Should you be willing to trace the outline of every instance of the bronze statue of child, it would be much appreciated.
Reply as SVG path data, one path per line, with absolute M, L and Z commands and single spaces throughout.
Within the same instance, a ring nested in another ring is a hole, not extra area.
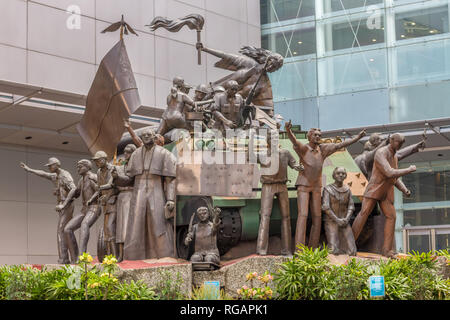
M 210 210 L 206 207 L 199 207 L 196 212 L 199 222 L 193 225 L 192 224 L 195 214 L 193 214 L 189 226 L 189 230 L 184 242 L 187 247 L 195 239 L 195 251 L 191 258 L 191 262 L 207 262 L 219 265 L 220 261 L 220 256 L 217 244 L 217 232 L 220 221 L 220 217 L 219 217 L 221 210 L 218 208 L 214 208 L 212 214 L 213 214 L 212 221 L 210 221 Z
M 323 191 L 322 202 L 322 210 L 326 213 L 323 217 L 324 226 L 329 249 L 331 254 L 341 254 L 356 255 L 356 250 L 357 252 L 355 241 L 349 221 L 355 209 L 351 191 L 349 187 L 343 183 L 347 176 L 346 168 L 340 167 L 336 167 L 333 172 L 333 178 L 335 182 L 326 186 Z

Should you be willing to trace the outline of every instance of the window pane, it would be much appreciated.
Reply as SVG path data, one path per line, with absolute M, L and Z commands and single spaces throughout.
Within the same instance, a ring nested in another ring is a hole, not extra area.
M 441 235 L 436 235 L 436 250 L 441 250 L 450 249 L 450 235 L 448 234 L 439 234 Z
M 384 33 L 384 15 L 380 12 L 377 16 L 371 17 L 365 14 L 347 19 L 331 19 L 325 20 L 323 27 L 325 36 L 325 51 L 327 52 L 350 48 L 355 48 L 379 44 L 385 42 Z
M 260 6 L 261 24 L 266 24 L 281 21 L 300 18 L 311 16 L 314 16 L 315 12 L 315 0 L 260 0 Z
M 442 40 L 405 46 L 401 46 L 393 49 L 397 62 L 396 79 L 393 84 L 407 84 L 428 81 L 445 80 L 450 78 L 450 40 Z
M 286 63 L 280 70 L 269 74 L 273 90 L 274 98 L 273 97 L 274 102 L 280 101 L 291 100 L 315 96 L 317 95 L 316 63 L 316 59 L 311 61 L 302 61 L 290 63 Z
M 403 200 L 404 203 L 429 202 L 434 201 L 446 201 L 450 200 L 450 170 L 446 171 L 430 172 L 416 172 L 402 177 L 402 180 L 412 193 L 411 197 L 405 197 Z
M 319 95 L 325 95 L 369 89 L 387 87 L 386 49 L 380 50 L 373 50 L 342 55 L 320 59 L 318 64 L 319 74 Z
M 312 54 L 316 54 L 316 41 L 315 28 L 313 22 L 306 27 L 302 25 L 301 29 L 293 30 L 289 30 L 272 33 L 267 33 L 271 31 L 263 31 L 262 40 L 262 47 L 274 52 L 280 53 L 283 57 L 292 57 Z
M 440 7 L 431 8 L 409 12 L 399 13 L 395 14 L 396 26 L 396 39 L 399 40 L 429 36 L 448 32 L 448 6 L 442 6 Z
M 430 236 L 424 235 L 410 235 L 412 236 L 409 236 L 410 249 L 409 247 L 410 252 L 412 251 L 423 252 L 427 252 L 431 250 L 430 246 L 429 237 Z
M 450 208 L 442 208 L 440 209 L 434 209 L 412 210 L 404 211 L 404 225 L 409 224 L 412 226 L 418 226 L 437 225 L 450 224 Z
M 334 12 L 336 11 L 347 10 L 355 8 L 362 7 L 363 9 L 366 8 L 371 5 L 379 4 L 383 3 L 383 0 L 323 0 L 323 5 L 324 13 Z
M 450 117 L 450 109 L 448 106 L 448 101 L 450 101 L 450 84 L 447 80 L 442 82 L 420 85 L 404 87 L 392 88 L 390 98 L 391 113 L 390 120 L 392 122 L 414 121 L 415 120 L 431 119 L 445 117 Z

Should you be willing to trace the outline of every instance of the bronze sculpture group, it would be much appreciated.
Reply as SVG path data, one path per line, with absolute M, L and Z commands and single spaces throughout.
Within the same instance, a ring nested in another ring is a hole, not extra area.
M 224 135 L 228 130 L 269 127 L 273 131 L 267 140 L 267 154 L 257 157 L 261 168 L 269 167 L 272 161 L 278 163 L 278 171 L 260 176 L 262 186 L 260 219 L 256 247 L 257 255 L 267 255 L 269 243 L 269 224 L 275 196 L 277 198 L 281 214 L 281 254 L 290 256 L 292 252 L 292 236 L 287 181 L 288 166 L 299 173 L 296 181 L 298 214 L 294 240 L 295 245 L 306 244 L 307 215 L 311 212 L 312 224 L 307 245 L 316 249 L 319 245 L 323 219 L 328 248 L 333 253 L 355 255 L 357 250 L 355 241 L 359 236 L 370 213 L 378 202 L 386 218 L 382 255 L 393 256 L 393 241 L 395 222 L 395 210 L 393 204 L 393 191 L 394 185 L 406 195 L 411 194 L 399 178 L 415 170 L 415 166 L 398 170 L 398 161 L 424 147 L 424 141 L 403 149 L 404 137 L 397 133 L 383 141 L 380 135 L 374 133 L 366 143 L 363 154 L 354 159 L 369 182 L 363 197 L 362 208 L 351 226 L 350 221 L 355 209 L 350 188 L 344 182 L 347 176 L 346 168 L 336 167 L 333 173 L 334 182 L 322 188 L 322 168 L 328 156 L 362 139 L 366 134 L 365 129 L 355 137 L 339 143 L 322 143 L 321 129 L 313 128 L 307 132 L 308 144 L 296 139 L 290 121 L 285 124 L 286 133 L 299 158 L 298 162 L 289 151 L 272 145 L 271 135 L 278 135 L 280 124 L 273 111 L 273 95 L 268 73 L 278 70 L 283 64 L 283 56 L 264 49 L 244 46 L 238 55 L 223 52 L 205 47 L 198 40 L 196 48 L 222 59 L 214 65 L 234 72 L 208 85 L 202 84 L 195 87 L 193 98 L 189 96 L 190 86 L 180 77 L 175 77 L 167 99 L 167 106 L 157 130 L 146 128 L 137 137 L 126 118 L 122 125 L 130 134 L 134 144 L 128 144 L 124 150 L 124 161 L 118 166 L 108 162 L 108 154 L 102 150 L 96 151 L 92 159 L 98 169 L 96 174 L 91 172 L 92 164 L 90 160 L 84 159 L 76 163 L 80 179 L 76 186 L 69 172 L 62 169 L 58 159 L 50 158 L 47 165 L 49 172 L 32 169 L 21 163 L 25 170 L 50 180 L 55 184 L 59 217 L 57 235 L 59 263 L 76 263 L 79 253 L 86 251 L 89 238 L 89 228 L 103 215 L 103 234 L 107 253 L 115 255 L 119 261 L 169 257 L 177 257 L 177 252 L 174 239 L 177 169 L 177 158 L 165 148 L 164 144 L 178 139 L 177 133 L 184 130 L 192 132 L 194 120 L 199 120 L 202 130 L 216 129 Z M 191 258 L 192 263 L 208 262 L 217 265 L 221 262 L 217 244 L 217 233 L 221 218 L 219 208 L 199 207 L 192 215 L 189 231 L 184 240 L 185 246 L 194 243 L 195 251 Z M 178 31 L 181 26 L 159 19 L 158 26 Z M 80 214 L 73 217 L 74 200 L 81 196 L 82 206 Z M 79 227 L 81 231 L 78 247 L 74 232 Z M 193 21 L 203 26 L 202 20 L 195 16 Z M 97 146 L 107 141 L 100 139 L 91 146 Z M 82 133 L 83 138 L 90 135 L 87 131 Z M 194 214 L 199 222 L 193 224 Z

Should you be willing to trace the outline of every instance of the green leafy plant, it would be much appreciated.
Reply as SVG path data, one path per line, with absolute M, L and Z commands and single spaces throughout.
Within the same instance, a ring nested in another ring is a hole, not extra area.
M 192 301 L 193 300 L 232 300 L 232 297 L 229 295 L 222 289 L 219 290 L 219 295 L 217 298 L 217 289 L 211 286 L 205 286 L 203 285 L 197 288 L 193 288 L 191 296 Z
M 345 265 L 334 266 L 331 270 L 332 275 L 330 279 L 333 279 L 335 290 L 335 299 L 340 300 L 360 300 L 369 299 L 369 289 L 367 280 L 369 276 L 369 272 L 366 264 L 359 262 L 355 259 L 352 259 Z
M 335 291 L 333 279 L 333 275 L 330 271 L 330 267 L 327 259 L 328 251 L 326 247 L 322 248 L 312 249 L 303 245 L 300 245 L 292 258 L 281 264 L 280 268 L 274 276 L 274 280 L 279 299 L 287 299 L 291 300 L 306 299 L 333 299 L 335 296 Z
M 183 279 L 178 271 L 175 277 L 167 270 L 159 270 L 159 272 L 161 279 L 155 287 L 155 291 L 161 300 L 181 300 L 185 298 L 181 291 L 181 287 L 183 283 Z

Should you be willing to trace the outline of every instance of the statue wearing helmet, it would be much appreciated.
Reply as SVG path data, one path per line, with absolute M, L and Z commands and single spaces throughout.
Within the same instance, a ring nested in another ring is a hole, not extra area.
M 59 213 L 57 228 L 58 262 L 60 264 L 69 264 L 69 254 L 67 242 L 64 233 L 64 229 L 67 223 L 71 220 L 73 215 L 74 205 L 72 201 L 68 202 L 66 206 L 61 209 L 60 205 L 64 203 L 69 193 L 76 188 L 71 174 L 67 171 L 60 168 L 61 164 L 57 158 L 51 157 L 46 165 L 50 172 L 32 169 L 23 163 L 20 163 L 20 166 L 27 171 L 37 175 L 38 176 L 52 181 L 55 187 L 55 194 L 57 198 L 57 205 L 56 209 Z M 77 258 L 72 256 L 72 260 Z

